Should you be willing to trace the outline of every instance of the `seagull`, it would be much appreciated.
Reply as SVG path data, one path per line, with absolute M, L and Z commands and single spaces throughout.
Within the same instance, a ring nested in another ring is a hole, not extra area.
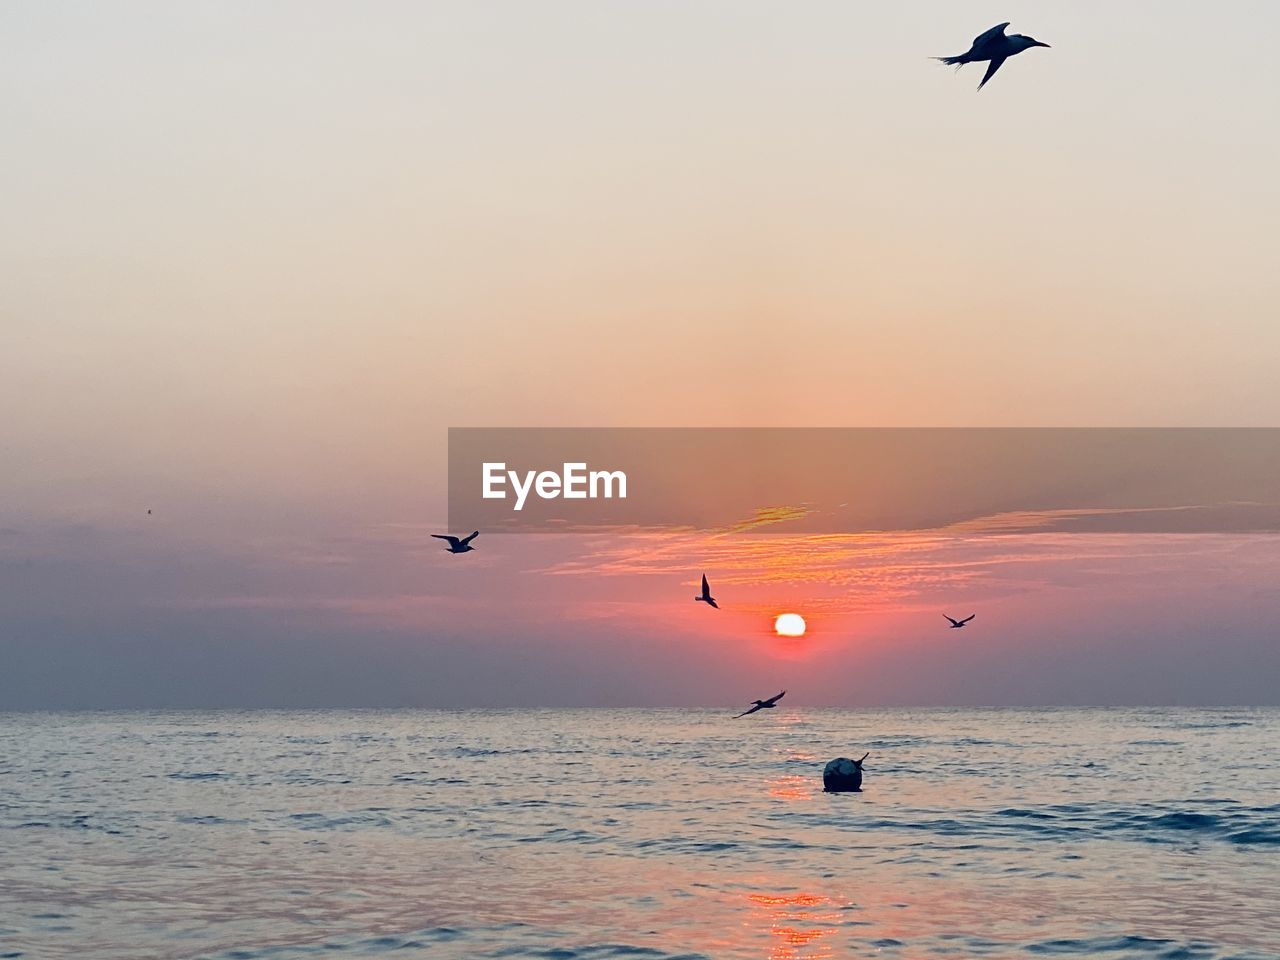
M 971 615 L 963 620 L 957 620 L 944 614 L 944 617 L 950 621 L 951 629 L 962 628 L 969 622 L 975 618 L 976 614 Z
M 975 38 L 971 47 L 966 53 L 956 56 L 934 58 L 946 64 L 960 66 L 972 62 L 989 61 L 989 65 L 979 86 L 979 91 L 995 75 L 1007 58 L 1032 47 L 1049 47 L 1050 45 L 1021 34 L 1006 35 L 1004 31 L 1010 22 L 1006 22 L 997 25 Z
M 701 588 L 701 595 L 694 598 L 696 602 L 704 602 L 708 604 L 712 607 L 718 609 L 718 605 L 715 599 L 711 596 L 708 581 L 705 573 L 702 577 Z
M 741 714 L 734 717 L 736 719 L 753 713 L 763 709 L 770 709 L 775 707 L 777 703 L 785 694 L 787 690 L 784 690 L 768 700 L 755 700 L 750 708 Z
M 450 553 L 459 554 L 475 550 L 470 546 L 470 542 L 478 536 L 479 531 L 476 531 L 464 538 L 460 538 L 449 535 L 444 535 L 432 534 L 431 537 L 448 541 L 449 546 L 445 549 Z

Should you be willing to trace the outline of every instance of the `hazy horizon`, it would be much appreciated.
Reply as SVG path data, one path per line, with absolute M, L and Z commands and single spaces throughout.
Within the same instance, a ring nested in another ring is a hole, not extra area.
M 629 705 L 501 706 L 438 707 L 428 706 L 337 706 L 317 707 L 235 706 L 129 707 L 46 708 L 16 708 L 3 710 L 0 714 L 119 715 L 139 714 L 270 713 L 302 714 L 313 713 L 493 713 L 646 711 L 674 713 L 703 713 L 723 719 L 725 712 L 741 708 L 741 704 L 726 703 L 679 706 Z M 930 704 L 854 707 L 829 704 L 806 705 L 783 712 L 798 715 L 806 711 L 857 713 L 1009 713 L 1094 712 L 1148 710 L 1153 712 L 1206 711 L 1276 711 L 1280 705 L 1272 704 L 1221 703 L 1192 705 L 1174 704 L 1083 704 L 991 705 L 959 706 Z

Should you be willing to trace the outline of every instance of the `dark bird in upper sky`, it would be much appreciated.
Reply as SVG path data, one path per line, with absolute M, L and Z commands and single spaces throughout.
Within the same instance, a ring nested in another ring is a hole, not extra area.
M 944 617 L 950 621 L 951 627 L 952 629 L 965 627 L 964 626 L 969 622 L 975 618 L 976 614 L 971 615 L 963 620 L 957 620 L 944 614 Z
M 997 25 L 975 38 L 971 47 L 966 53 L 956 56 L 934 58 L 946 64 L 960 66 L 973 62 L 989 61 L 989 65 L 978 87 L 979 91 L 995 75 L 1007 58 L 1032 47 L 1049 47 L 1050 45 L 1021 34 L 1006 35 L 1004 31 L 1010 23 L 1006 22 Z
M 478 536 L 479 531 L 476 531 L 464 538 L 460 538 L 449 535 L 441 535 L 433 534 L 432 537 L 448 541 L 447 552 L 459 554 L 471 551 L 475 548 L 470 546 L 470 542 Z
M 734 717 L 736 719 L 753 713 L 763 709 L 770 709 L 775 707 L 777 703 L 785 694 L 787 690 L 784 690 L 768 700 L 755 700 L 750 708 L 744 712 Z
M 712 607 L 718 609 L 718 605 L 715 599 L 711 596 L 707 576 L 703 574 L 701 584 L 701 595 L 694 598 L 696 602 L 703 602 L 707 603 Z
M 148 508 L 147 513 L 148 515 L 152 515 L 152 510 Z

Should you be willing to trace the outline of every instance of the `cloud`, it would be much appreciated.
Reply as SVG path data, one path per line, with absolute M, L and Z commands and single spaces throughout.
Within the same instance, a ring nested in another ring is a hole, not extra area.
M 1058 533 L 993 536 L 891 535 L 751 535 L 728 537 L 715 533 L 687 532 L 677 537 L 650 531 L 618 536 L 584 538 L 584 550 L 578 555 L 535 571 L 552 577 L 668 579 L 693 588 L 703 572 L 709 572 L 717 588 L 738 587 L 749 597 L 802 596 L 809 607 L 841 612 L 909 610 L 944 603 L 948 597 L 981 595 L 993 598 L 1086 584 L 1098 578 L 1149 578 L 1168 568 L 1184 566 L 1192 556 L 1209 563 L 1239 537 L 1159 534 L 1076 536 Z
M 1217 533 L 1268 533 L 1280 530 L 1280 505 L 1256 502 L 1225 502 L 1210 504 L 1191 504 L 1151 507 L 1090 507 L 1011 511 L 978 516 L 948 524 L 938 532 L 961 535 L 1030 533 L 1041 532 L 1140 534 Z
M 800 506 L 776 506 L 772 507 L 761 508 L 751 517 L 727 528 L 726 533 L 744 533 L 777 524 L 801 520 L 813 512 L 811 508 Z

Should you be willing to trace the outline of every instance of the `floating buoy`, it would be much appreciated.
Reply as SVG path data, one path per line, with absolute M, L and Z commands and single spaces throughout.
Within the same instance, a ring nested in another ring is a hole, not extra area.
M 826 765 L 823 772 L 824 789 L 828 792 L 860 792 L 862 781 L 862 766 L 870 752 L 858 760 L 854 760 L 842 757 L 831 760 Z

